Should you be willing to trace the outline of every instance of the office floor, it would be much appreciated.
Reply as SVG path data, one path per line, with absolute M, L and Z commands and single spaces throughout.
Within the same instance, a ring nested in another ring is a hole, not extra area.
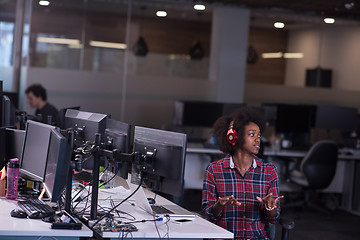
M 318 239 L 335 240 L 343 239 L 350 240 L 358 240 L 360 235 L 360 229 L 359 224 L 360 220 L 360 216 L 355 215 L 341 210 L 335 210 L 329 217 L 323 214 L 309 209 L 304 209 L 300 211 L 293 209 L 284 209 L 282 213 L 282 217 L 289 217 L 295 220 L 295 228 L 291 230 L 289 236 L 289 240 L 320 240 Z M 276 229 L 277 231 L 276 235 L 276 239 L 281 239 L 281 226 L 278 224 Z
M 341 239 L 348 240 L 358 240 L 360 235 L 360 229 L 359 225 L 360 221 L 360 216 L 355 215 L 341 210 L 332 211 L 330 215 L 328 216 L 322 213 L 309 209 L 283 209 L 281 216 L 285 218 L 292 218 L 295 222 L 295 228 L 290 231 L 289 240 L 317 240 L 321 239 L 332 240 L 337 240 Z M 194 212 L 201 213 L 201 191 L 197 190 L 186 190 L 182 205 L 189 210 Z M 281 240 L 281 226 L 277 223 L 276 232 L 276 240 Z

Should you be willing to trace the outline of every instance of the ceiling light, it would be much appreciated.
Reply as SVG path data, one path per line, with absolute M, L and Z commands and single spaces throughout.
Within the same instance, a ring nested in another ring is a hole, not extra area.
M 304 57 L 304 54 L 302 53 L 284 53 L 283 56 L 284 58 L 299 59 Z
M 332 24 L 335 23 L 335 19 L 333 18 L 324 18 L 324 22 L 328 24 Z
M 74 45 L 78 45 L 80 44 L 80 40 L 76 39 L 57 38 L 48 37 L 37 37 L 37 42 L 47 43 L 62 44 Z
M 40 0 L 39 3 L 39 5 L 44 6 L 49 6 L 50 4 L 50 2 L 46 0 Z
M 200 11 L 204 11 L 206 7 L 204 6 L 206 5 L 200 4 L 196 4 L 195 6 L 194 4 L 194 9 Z
M 273 52 L 269 53 L 262 53 L 262 58 L 266 59 L 267 58 L 282 58 L 283 54 L 282 52 Z
M 99 41 L 90 41 L 89 44 L 90 46 L 95 47 L 111 48 L 120 49 L 126 49 L 126 44 L 122 43 L 107 42 Z
M 354 7 L 354 3 L 352 2 L 348 3 L 345 3 L 344 5 L 347 10 L 349 10 Z
M 275 28 L 277 28 L 281 29 L 285 27 L 285 24 L 281 22 L 275 22 L 274 25 Z
M 167 16 L 167 12 L 165 11 L 160 11 L 162 10 L 156 12 L 156 16 L 161 17 L 166 17 Z

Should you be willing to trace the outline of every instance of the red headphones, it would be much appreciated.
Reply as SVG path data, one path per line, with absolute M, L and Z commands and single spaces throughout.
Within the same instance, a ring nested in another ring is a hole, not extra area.
M 234 121 L 231 121 L 229 127 L 228 131 L 227 132 L 227 139 L 228 143 L 232 144 L 234 147 L 238 139 L 238 135 L 236 131 L 233 129 Z

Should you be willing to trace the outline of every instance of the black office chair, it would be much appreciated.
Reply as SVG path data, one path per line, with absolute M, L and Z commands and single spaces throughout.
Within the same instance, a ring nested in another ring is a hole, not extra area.
M 303 200 L 285 205 L 284 208 L 301 206 L 304 207 L 310 207 L 320 211 L 324 213 L 329 214 L 330 212 L 323 208 L 315 204 L 310 201 L 310 193 L 314 191 L 324 189 L 329 186 L 334 177 L 336 170 L 338 155 L 338 149 L 336 143 L 332 141 L 327 140 L 323 140 L 315 143 L 308 152 L 301 162 L 300 170 L 293 170 L 290 174 L 290 181 L 302 187 L 306 196 Z
M 293 219 L 284 218 L 280 218 L 279 222 L 280 226 L 281 224 L 282 230 L 281 240 L 289 240 L 289 231 L 295 227 L 295 223 Z M 275 240 L 276 229 L 276 225 L 271 223 L 266 223 L 265 228 L 265 229 L 270 240 Z

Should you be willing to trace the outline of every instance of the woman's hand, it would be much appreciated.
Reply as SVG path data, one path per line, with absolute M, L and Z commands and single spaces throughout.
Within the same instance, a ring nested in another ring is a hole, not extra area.
M 269 194 L 264 197 L 265 198 L 256 197 L 259 202 L 265 205 L 265 207 L 267 214 L 269 217 L 273 217 L 276 216 L 276 211 L 273 210 L 276 210 L 276 205 L 279 200 L 283 198 L 284 198 L 284 196 L 280 196 L 276 198 L 273 198 L 272 195 L 274 194 L 270 193 Z
M 240 206 L 241 204 L 232 194 L 231 196 L 221 197 L 218 198 L 218 201 L 214 204 L 213 211 L 214 216 L 216 217 L 220 216 L 220 215 L 223 210 L 225 205 L 229 205 Z
M 219 197 L 218 200 L 219 204 L 223 206 L 226 205 L 231 205 L 240 206 L 241 204 L 242 203 L 238 202 L 236 198 L 232 195 L 231 196 L 223 197 Z

